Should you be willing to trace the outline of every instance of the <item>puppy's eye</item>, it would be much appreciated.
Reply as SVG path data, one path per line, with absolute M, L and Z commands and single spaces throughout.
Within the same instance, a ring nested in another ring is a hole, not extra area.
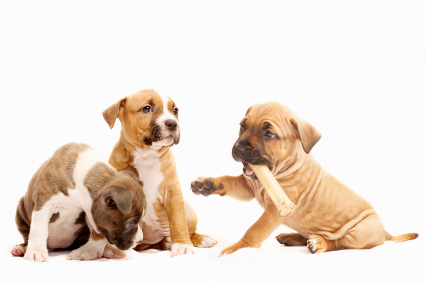
M 176 106 L 173 111 L 176 117 L 177 115 L 178 117 L 178 109 Z
M 267 130 L 264 135 L 265 135 L 267 138 L 272 139 L 276 138 L 276 135 L 272 132 L 269 130 Z
M 148 105 L 144 107 L 141 109 L 142 112 L 147 113 L 152 112 L 152 107 Z
M 240 130 L 241 132 L 245 131 L 245 125 L 246 124 L 242 123 L 240 125 Z
M 125 225 L 125 226 L 127 229 L 131 229 L 135 224 L 134 220 L 133 222 L 130 222 Z

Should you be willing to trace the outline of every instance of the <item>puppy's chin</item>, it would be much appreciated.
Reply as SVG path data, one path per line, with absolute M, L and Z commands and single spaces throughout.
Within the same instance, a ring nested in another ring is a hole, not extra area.
M 173 146 L 173 145 L 178 143 L 178 140 L 176 143 L 176 138 L 170 135 L 169 136 L 162 138 L 160 141 L 152 142 L 152 144 L 150 147 L 154 149 L 159 149 L 163 147 L 169 147 Z

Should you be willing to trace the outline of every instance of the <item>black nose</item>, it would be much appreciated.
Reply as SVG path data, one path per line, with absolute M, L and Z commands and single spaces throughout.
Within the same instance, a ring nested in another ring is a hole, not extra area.
M 252 163 L 256 161 L 260 158 L 260 154 L 258 150 L 252 148 L 251 144 L 247 141 L 242 140 L 236 142 L 232 150 L 232 154 L 233 158 L 237 161 L 243 161 L 247 162 Z
M 233 157 L 236 161 L 240 161 L 244 158 L 246 158 L 247 151 L 249 151 L 250 147 L 248 143 L 246 142 L 241 142 L 239 141 L 234 144 L 232 152 Z
M 164 122 L 168 130 L 173 131 L 175 131 L 177 127 L 177 122 L 175 120 L 169 119 Z

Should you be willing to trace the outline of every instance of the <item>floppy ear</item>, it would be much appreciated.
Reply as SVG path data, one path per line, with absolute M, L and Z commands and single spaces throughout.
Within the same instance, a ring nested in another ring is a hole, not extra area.
M 291 119 L 291 122 L 294 126 L 298 136 L 301 141 L 304 151 L 308 154 L 316 143 L 320 140 L 321 136 L 321 135 L 314 126 L 313 126 L 309 123 L 298 117 L 296 117 Z
M 131 212 L 132 205 L 133 199 L 133 194 L 131 190 L 120 187 L 115 186 L 110 189 L 110 190 L 105 192 L 100 195 L 100 201 L 102 205 L 105 205 L 112 209 L 117 208 L 122 214 L 127 215 Z
M 127 97 L 125 97 L 116 103 L 107 108 L 103 113 L 102 113 L 105 120 L 108 124 L 111 129 L 112 129 L 115 123 L 115 122 L 119 115 L 121 109 L 125 108 Z
M 123 171 L 129 175 L 141 185 L 143 186 L 143 182 L 140 180 L 139 175 L 137 169 L 136 169 L 134 167 L 128 168 Z

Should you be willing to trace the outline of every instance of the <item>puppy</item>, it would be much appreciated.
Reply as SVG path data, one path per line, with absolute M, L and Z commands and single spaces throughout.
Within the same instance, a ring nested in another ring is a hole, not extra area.
M 16 256 L 22 256 L 29 261 L 48 261 L 48 249 L 63 249 L 78 245 L 85 240 L 86 244 L 71 252 L 67 259 L 78 260 L 89 260 L 104 256 L 109 258 L 114 257 L 122 257 L 123 253 L 107 243 L 114 245 L 121 250 L 129 249 L 142 241 L 143 235 L 139 223 L 146 205 L 142 187 L 136 171 L 126 171 L 118 172 L 104 161 L 91 147 L 85 144 L 71 143 L 61 147 L 45 162 L 41 166 L 32 178 L 25 196 L 20 199 L 16 214 L 16 222 L 19 232 L 23 235 L 24 243 L 16 246 L 11 253 Z
M 189 204 L 184 201 L 181 190 L 176 170 L 176 165 L 170 147 L 179 143 L 180 135 L 180 129 L 178 121 L 178 109 L 172 99 L 162 92 L 151 90 L 142 90 L 120 100 L 105 110 L 102 115 L 111 129 L 118 117 L 122 125 L 121 135 L 110 156 L 109 163 L 119 171 L 131 168 L 136 168 L 144 185 L 143 189 L 146 196 L 147 206 L 147 211 L 141 222 L 144 236 L 143 244 L 137 246 L 136 250 L 141 250 L 153 247 L 171 251 L 171 256 L 194 253 L 193 246 L 200 247 L 211 247 L 217 244 L 215 240 L 205 235 L 196 234 L 197 220 L 196 214 Z
M 382 244 L 387 240 L 401 242 L 417 238 L 419 234 L 413 233 L 393 237 L 386 232 L 380 219 L 373 208 L 369 203 L 325 171 L 314 159 L 310 151 L 322 136 L 312 125 L 298 117 L 288 108 L 276 102 L 252 106 L 241 121 L 239 137 L 233 147 L 232 154 L 235 160 L 243 163 L 243 174 L 237 177 L 225 176 L 214 178 L 199 178 L 191 183 L 193 193 L 208 196 L 212 194 L 225 195 L 244 201 L 248 201 L 255 198 L 265 210 L 263 214 L 253 226 L 251 226 L 240 241 L 224 249 L 221 254 L 230 254 L 244 247 L 260 247 L 263 241 L 282 223 L 298 232 L 276 236 L 279 242 L 288 246 L 307 245 L 311 253 L 322 253 L 327 251 L 345 249 L 366 249 Z M 275 206 L 248 164 L 258 165 L 263 164 L 269 168 L 288 197 L 296 206 L 296 210 L 284 217 L 280 217 Z

